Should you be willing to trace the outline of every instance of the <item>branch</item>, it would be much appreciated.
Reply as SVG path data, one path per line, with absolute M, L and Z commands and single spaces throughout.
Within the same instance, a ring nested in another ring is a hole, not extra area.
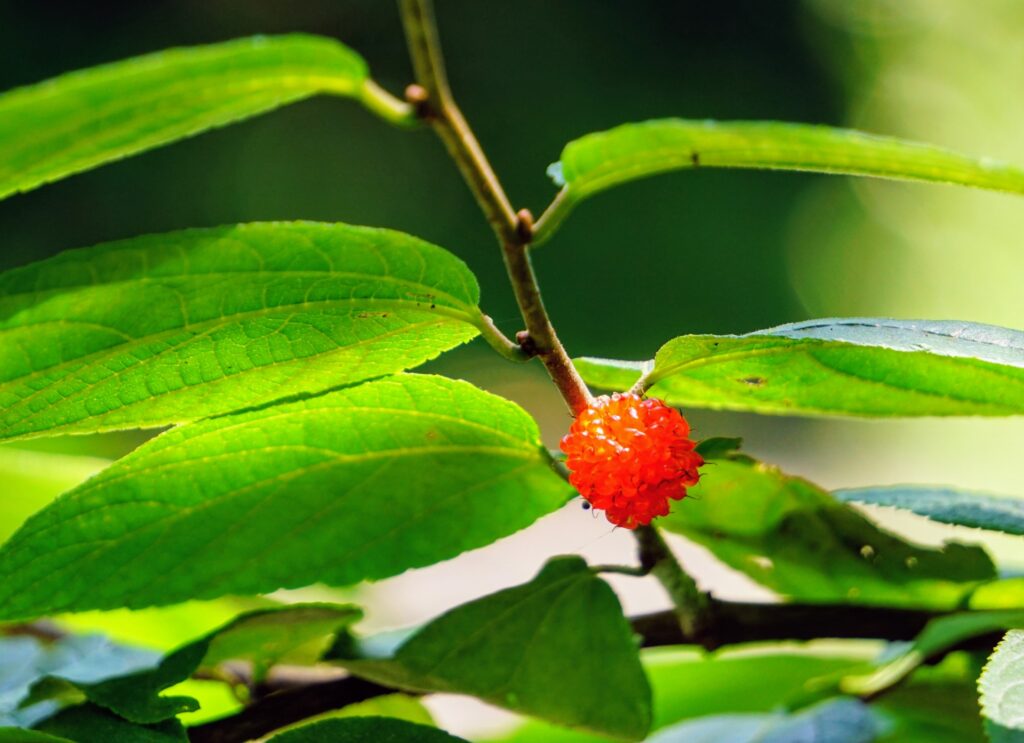
M 533 218 L 526 209 L 516 213 L 475 136 L 452 97 L 445 70 L 430 0 L 401 0 L 402 17 L 418 85 L 407 90 L 407 97 L 417 106 L 421 116 L 431 124 L 455 161 L 492 227 L 501 245 L 505 264 L 526 328 L 520 344 L 524 351 L 539 356 L 574 416 L 586 408 L 591 401 L 590 393 L 561 344 L 546 312 L 527 248 L 533 236 Z
M 637 541 L 641 567 L 656 577 L 665 589 L 672 602 L 677 625 L 685 637 L 697 638 L 713 621 L 710 616 L 711 602 L 710 597 L 699 589 L 695 581 L 682 567 L 655 527 L 648 525 L 639 527 L 633 532 Z
M 805 604 L 761 604 L 709 600 L 706 611 L 707 621 L 693 633 L 685 633 L 674 610 L 638 616 L 631 620 L 634 632 L 641 636 L 643 647 L 698 645 L 710 651 L 732 644 L 787 640 L 800 641 L 824 638 L 910 640 L 919 634 L 928 621 L 943 616 L 943 612 L 883 607 Z M 240 743 L 319 714 L 372 698 L 401 691 L 350 676 L 325 681 L 307 669 L 297 669 L 293 672 L 281 672 L 271 675 L 263 689 L 264 694 L 239 714 L 192 728 L 188 732 L 191 743 Z M 999 639 L 998 633 L 971 638 L 953 649 L 991 649 Z

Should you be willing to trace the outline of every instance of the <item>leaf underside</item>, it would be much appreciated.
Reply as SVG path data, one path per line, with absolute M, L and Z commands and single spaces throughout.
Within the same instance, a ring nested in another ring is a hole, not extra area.
M 995 496 L 983 493 L 935 486 L 915 485 L 899 485 L 886 487 L 871 487 L 834 491 L 833 496 L 844 502 L 851 502 L 904 509 L 938 522 L 1002 532 L 1017 535 L 1024 535 L 1024 499 Z

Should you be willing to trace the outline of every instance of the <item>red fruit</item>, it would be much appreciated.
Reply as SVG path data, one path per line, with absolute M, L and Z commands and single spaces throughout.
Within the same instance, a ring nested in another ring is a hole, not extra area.
M 686 488 L 699 482 L 698 469 L 705 461 L 695 452 L 687 421 L 678 411 L 653 398 L 643 399 L 633 394 L 615 394 L 596 398 L 590 406 L 577 417 L 561 444 L 570 474 L 570 482 L 593 507 L 605 511 L 607 519 L 613 524 L 631 529 L 648 524 L 655 517 L 669 514 L 669 500 L 679 500 L 686 496 Z

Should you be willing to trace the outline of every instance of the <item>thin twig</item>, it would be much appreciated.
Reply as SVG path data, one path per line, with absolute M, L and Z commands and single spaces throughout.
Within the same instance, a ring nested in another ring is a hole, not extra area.
M 678 623 L 684 635 L 688 637 L 698 637 L 710 621 L 710 597 L 699 588 L 694 580 L 682 567 L 656 528 L 649 525 L 639 527 L 634 531 L 638 545 L 638 552 L 641 566 L 657 578 L 664 588 L 672 601 Z

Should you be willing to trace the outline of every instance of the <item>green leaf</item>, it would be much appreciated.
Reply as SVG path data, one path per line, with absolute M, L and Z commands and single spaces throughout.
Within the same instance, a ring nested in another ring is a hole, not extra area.
M 996 611 L 961 612 L 931 620 L 910 646 L 903 652 L 891 658 L 887 658 L 872 673 L 847 677 L 842 680 L 840 687 L 844 692 L 862 695 L 872 695 L 889 688 L 905 678 L 929 659 L 940 655 L 964 641 L 986 634 L 1024 626 L 1024 609 Z
M 75 743 L 67 738 L 54 736 L 49 734 L 23 728 L 5 727 L 0 727 L 0 743 Z
M 375 681 L 413 691 L 467 694 L 524 714 L 629 740 L 643 739 L 651 724 L 650 689 L 639 660 L 637 647 L 614 592 L 576 556 L 552 559 L 531 583 L 507 589 L 458 607 L 421 628 L 387 659 L 340 661 L 348 670 Z
M 108 465 L 110 461 L 98 458 L 39 452 L 0 446 L 0 481 L 4 486 L 4 497 L 0 499 L 0 541 L 5 540 L 31 515 L 50 502 L 59 494 L 79 484 Z
M 651 743 L 719 743 L 724 740 L 733 743 L 839 743 L 873 743 L 883 726 L 866 705 L 854 699 L 836 698 L 822 702 L 807 709 L 793 713 L 779 712 L 755 714 L 734 714 L 703 717 L 668 728 L 649 739 Z
M 173 49 L 72 73 L 0 94 L 0 198 L 211 129 L 244 119 L 317 94 L 328 94 L 355 98 L 397 124 L 408 118 L 404 104 L 390 97 L 369 80 L 366 62 L 356 53 L 332 39 L 296 34 L 273 37 L 256 37 L 197 47 Z
M 888 722 L 885 734 L 876 743 L 984 743 L 985 738 L 978 712 L 976 686 L 977 670 L 973 658 L 962 652 L 947 656 L 940 664 L 920 668 L 905 682 L 889 690 L 870 705 Z
M 703 469 L 700 482 L 671 514 L 659 521 L 659 525 L 703 545 L 725 563 L 791 599 L 818 602 L 835 602 L 952 609 L 980 582 L 996 577 L 994 566 L 983 549 L 949 542 L 940 549 L 917 546 L 881 529 L 851 507 L 834 500 L 827 492 L 801 478 L 788 476 L 775 467 L 740 456 L 713 460 Z
M 364 717 L 360 718 L 336 719 L 326 720 L 302 726 L 274 736 L 268 740 L 275 743 L 466 743 L 463 738 L 458 738 L 435 728 L 384 717 Z
M 294 395 L 317 392 L 410 368 L 474 337 L 481 319 L 478 283 L 462 261 L 436 246 L 395 231 L 333 224 L 295 222 L 248 224 L 141 237 L 73 251 L 0 275 L 0 439 L 161 426 L 229 412 Z
M 1004 532 L 1009 534 L 1024 535 L 1024 500 L 1015 498 L 995 496 L 983 493 L 936 486 L 912 485 L 869 487 L 834 491 L 833 495 L 840 501 L 882 506 L 904 509 L 938 522 Z
M 711 715 L 770 712 L 800 697 L 836 674 L 862 668 L 876 653 L 878 647 L 874 643 L 833 642 L 829 643 L 785 643 L 729 648 L 711 653 L 689 648 L 658 648 L 643 650 L 642 659 L 653 690 L 654 731 L 684 721 Z M 529 721 L 511 733 L 497 738 L 505 743 L 590 743 L 605 740 L 601 736 L 558 728 L 538 721 Z
M 157 437 L 33 517 L 0 550 L 0 619 L 17 619 L 64 611 L 169 604 L 188 599 L 269 592 L 282 587 L 301 587 L 318 581 L 339 585 L 386 577 L 443 560 L 515 532 L 564 504 L 572 490 L 552 469 L 535 423 L 520 407 L 464 383 L 431 376 L 401 375 L 304 400 L 179 427 Z
M 650 394 L 676 406 L 744 411 L 768 414 L 867 416 L 871 417 L 976 415 L 997 416 L 1024 414 L 1024 332 L 973 323 L 857 318 L 806 321 L 739 336 L 690 335 L 677 337 L 659 349 L 653 364 L 584 358 L 575 362 L 587 383 L 607 389 L 628 390 L 649 369 L 645 384 Z
M 65 738 L 76 743 L 162 743 L 188 743 L 188 738 L 180 722 L 176 720 L 168 720 L 152 725 L 140 725 L 134 724 L 96 706 L 87 704 L 67 709 L 40 724 L 39 729 L 47 733 Z
M 155 723 L 198 708 L 195 700 L 187 697 L 163 696 L 159 693 L 187 679 L 199 668 L 211 668 L 227 660 L 249 660 L 259 674 L 303 644 L 318 638 L 329 641 L 335 633 L 360 617 L 361 613 L 353 607 L 322 604 L 299 605 L 250 612 L 201 638 L 165 656 L 155 668 L 113 678 L 91 685 L 79 685 L 89 700 L 133 722 Z
M 831 127 L 775 122 L 726 122 L 667 119 L 626 124 L 572 141 L 563 150 L 560 161 L 549 167 L 548 174 L 564 189 L 555 212 L 540 231 L 539 241 L 543 241 L 576 204 L 596 193 L 627 182 L 670 171 L 712 167 L 805 171 L 956 184 L 1018 194 L 1024 193 L 1024 170 L 988 159 L 971 157 L 932 146 Z
M 990 658 L 979 680 L 980 703 L 986 722 L 986 728 L 993 743 L 1018 743 L 1024 739 L 1024 631 L 1017 629 L 1008 632 Z

